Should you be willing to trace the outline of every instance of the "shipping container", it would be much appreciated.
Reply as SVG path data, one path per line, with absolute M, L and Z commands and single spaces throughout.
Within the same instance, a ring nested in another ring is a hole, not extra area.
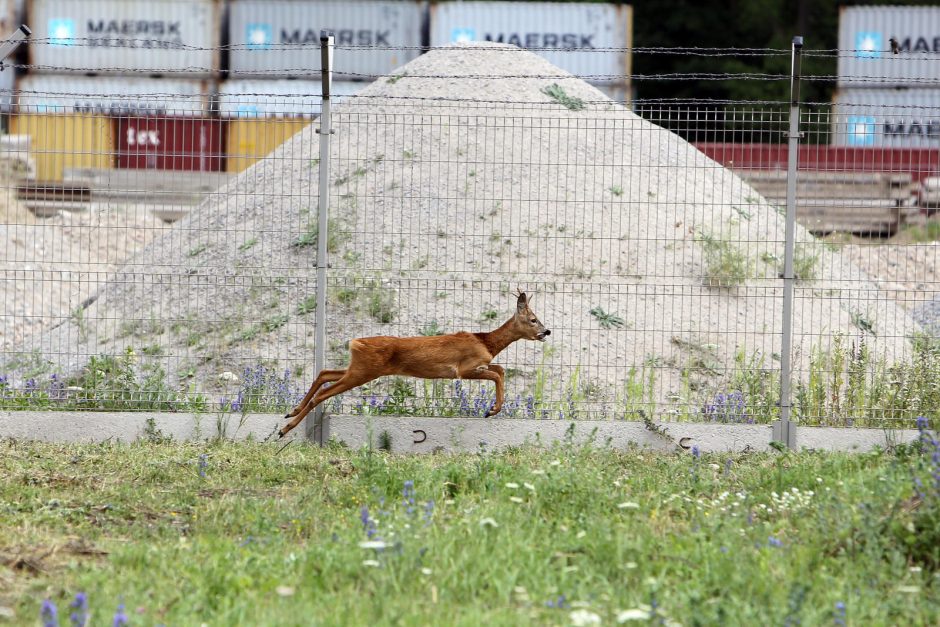
M 368 79 L 386 74 L 420 55 L 423 8 L 421 3 L 413 1 L 329 0 L 313 2 L 305 0 L 229 0 L 229 68 L 231 76 L 280 78 L 311 76 L 320 72 L 320 30 L 333 31 L 337 48 L 334 59 L 334 76 L 358 79 Z
M 123 117 L 112 117 L 116 168 L 125 169 L 150 169 L 213 172 L 223 171 L 225 163 L 225 120 L 215 119 L 175 117 Z
M 940 49 L 940 7 L 890 6 L 851 6 L 840 8 L 839 33 L 838 84 L 842 86 L 879 88 L 901 86 L 940 87 L 940 66 L 936 56 Z M 892 38 L 897 42 L 897 53 L 892 52 Z
M 62 181 L 65 169 L 73 168 L 110 168 L 113 163 L 112 134 L 110 119 L 104 115 L 84 114 L 54 114 L 18 113 L 11 115 L 10 133 L 30 136 L 30 157 L 36 165 L 36 180 L 49 182 Z
M 925 147 L 940 148 L 940 89 L 915 88 L 911 89 L 847 89 L 838 91 L 835 96 L 830 122 L 832 134 L 831 143 L 835 145 L 865 147 Z
M 29 0 L 27 7 L 27 23 L 32 30 L 35 42 L 28 44 L 29 61 L 33 71 L 87 74 L 136 74 L 210 77 L 217 75 L 220 67 L 221 0 Z
M 226 171 L 233 173 L 241 172 L 268 155 L 282 144 L 311 123 L 311 119 L 301 118 L 257 118 L 253 119 L 236 119 L 227 121 L 226 156 Z M 285 159 L 300 159 L 301 155 L 288 155 Z
M 141 115 L 204 116 L 208 113 L 216 82 L 205 79 L 138 78 L 105 76 L 94 77 L 44 74 L 31 74 L 18 79 L 15 92 L 16 108 L 21 113 L 55 113 L 66 114 L 79 113 L 109 115 Z
M 307 126 L 320 111 L 322 87 L 320 81 L 243 79 L 230 79 L 222 83 L 219 90 L 218 106 L 221 115 L 229 120 L 227 127 L 227 172 L 240 172 L 269 154 L 282 143 Z M 336 103 L 362 89 L 368 83 L 334 81 L 331 90 Z
M 522 48 L 531 48 L 560 68 L 595 83 L 618 83 L 628 86 L 631 72 L 632 22 L 632 6 L 590 3 L 522 2 L 444 2 L 430 6 L 430 43 L 432 47 L 467 41 L 489 41 L 513 44 Z
M 319 115 L 321 102 L 322 84 L 319 80 L 298 80 L 230 79 L 220 83 L 218 101 L 219 112 L 222 116 L 230 118 L 278 117 L 314 117 Z M 332 81 L 331 94 L 339 102 L 366 87 L 369 83 L 354 81 Z

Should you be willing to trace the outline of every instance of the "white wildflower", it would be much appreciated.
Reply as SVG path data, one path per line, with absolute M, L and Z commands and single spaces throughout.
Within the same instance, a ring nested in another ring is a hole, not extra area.
M 899 592 L 915 594 L 920 592 L 921 590 L 920 586 L 908 585 L 902 585 L 897 588 Z
M 535 486 L 532 484 L 524 481 L 523 486 L 524 488 L 531 491 L 535 491 Z
M 515 503 L 523 503 L 524 501 L 521 497 L 513 496 L 508 498 L 510 499 L 509 500 Z
M 586 537 L 587 533 L 586 531 L 582 530 L 576 534 L 576 538 L 579 539 Z
M 561 461 L 556 459 L 549 463 L 551 464 L 548 465 L 553 466 L 557 466 L 561 465 Z
M 295 592 L 295 588 L 288 586 L 282 586 L 284 585 L 276 587 L 276 593 L 282 597 L 286 597 L 293 596 Z
M 639 608 L 628 609 L 617 613 L 616 619 L 617 623 L 623 623 L 636 620 L 641 621 L 648 621 L 651 617 L 650 612 Z
M 422 567 L 424 568 L 421 568 L 421 573 L 426 576 L 430 576 L 433 573 L 432 569 L 426 567 Z
M 360 548 L 369 549 L 383 549 L 387 547 L 386 542 L 379 540 L 372 540 L 370 541 L 363 541 L 359 542 Z
M 517 489 L 519 488 L 519 484 L 514 482 L 507 482 L 505 485 L 506 488 L 513 489 Z
M 545 475 L 546 473 L 544 470 L 540 469 L 535 469 L 531 471 L 531 474 L 536 475 Z
M 918 566 L 911 566 L 908 570 L 912 573 L 921 573 L 922 571 L 922 567 Z
M 376 567 L 376 568 L 380 566 L 380 562 L 376 560 L 368 559 L 370 560 L 364 560 L 362 563 L 363 566 L 370 567 Z
M 217 376 L 220 381 L 232 382 L 236 382 L 239 380 L 237 375 L 232 372 L 228 371 L 224 371 Z
M 618 509 L 639 509 L 640 505 L 634 502 L 624 502 L 617 505 Z
M 586 609 L 578 609 L 571 612 L 569 616 L 572 625 L 579 627 L 590 625 L 597 625 L 601 624 L 601 619 L 599 615 Z
M 631 562 L 626 562 L 624 565 L 625 568 L 630 570 L 635 569 L 639 566 L 636 562 L 630 561 Z
M 487 526 L 495 528 L 499 526 L 497 522 L 492 518 L 488 517 L 480 520 L 479 525 L 485 527 Z

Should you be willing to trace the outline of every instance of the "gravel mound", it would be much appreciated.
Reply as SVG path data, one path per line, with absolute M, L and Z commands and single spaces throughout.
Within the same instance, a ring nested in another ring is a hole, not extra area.
M 53 217 L 36 219 L 30 211 L 12 197 L 0 225 L 0 246 L 5 251 L 0 262 L 0 273 L 7 278 L 0 287 L 0 350 L 14 350 L 27 336 L 60 323 L 81 309 L 82 303 L 95 294 L 104 286 L 117 268 L 159 234 L 167 226 L 148 211 L 136 208 L 98 205 L 85 212 L 61 212 Z
M 752 188 L 681 138 L 646 121 L 534 54 L 498 44 L 471 44 L 430 51 L 335 107 L 332 178 L 329 361 L 342 365 L 347 338 L 364 335 L 489 329 L 511 312 L 511 289 L 537 291 L 533 307 L 552 332 L 550 344 L 514 344 L 498 361 L 516 369 L 508 384 L 510 396 L 531 389 L 538 369 L 551 374 L 545 384 L 554 399 L 564 399 L 577 378 L 579 394 L 601 406 L 622 395 L 632 368 L 654 367 L 659 408 L 677 407 L 726 384 L 738 353 L 757 354 L 763 367 L 778 367 L 772 357 L 779 349 L 784 220 Z M 124 266 L 84 312 L 85 331 L 71 320 L 25 344 L 64 371 L 81 367 L 89 355 L 120 350 L 124 345 L 160 345 L 162 364 L 170 374 L 185 372 L 208 387 L 221 372 L 263 362 L 312 376 L 313 313 L 299 305 L 315 293 L 315 277 L 311 227 L 316 220 L 318 138 L 316 124 L 306 128 L 210 198 Z M 801 255 L 809 259 L 809 275 L 796 289 L 794 344 L 797 366 L 805 369 L 812 346 L 827 346 L 834 334 L 867 335 L 870 347 L 890 360 L 902 357 L 915 322 L 849 259 L 821 245 L 798 226 Z M 739 286 L 723 287 L 703 238 L 735 259 L 751 278 Z M 546 93 L 555 83 L 585 106 L 574 111 Z

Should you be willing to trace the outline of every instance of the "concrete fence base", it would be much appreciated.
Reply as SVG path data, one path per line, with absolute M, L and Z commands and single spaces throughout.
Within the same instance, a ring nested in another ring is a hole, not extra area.
M 557 441 L 588 442 L 623 449 L 631 446 L 666 451 L 696 446 L 701 452 L 757 451 L 768 450 L 771 440 L 771 426 L 703 423 L 657 423 L 666 435 L 653 432 L 640 422 L 616 421 L 578 421 L 465 418 L 432 418 L 343 415 L 326 417 L 325 430 L 328 437 L 354 448 L 389 443 L 393 452 L 423 453 L 492 450 L 531 443 L 550 444 Z M 251 414 L 245 415 L 130 412 L 61 412 L 1 411 L 0 416 L 0 437 L 63 443 L 72 442 L 132 441 L 149 436 L 160 436 L 180 440 L 203 440 L 217 438 L 266 440 L 284 422 L 282 416 L 274 414 Z M 920 435 L 913 429 L 896 430 L 816 427 L 798 427 L 797 448 L 837 451 L 863 451 L 914 441 Z M 287 437 L 292 440 L 302 440 L 304 431 L 302 424 Z

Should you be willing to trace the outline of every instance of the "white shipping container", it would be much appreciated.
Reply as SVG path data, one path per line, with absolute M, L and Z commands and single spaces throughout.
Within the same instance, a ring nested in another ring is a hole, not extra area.
M 229 39 L 231 47 L 229 62 L 230 76 L 279 78 L 311 76 L 320 72 L 320 30 L 332 31 L 335 37 L 334 76 L 365 80 L 386 74 L 420 55 L 423 12 L 421 3 L 413 1 L 329 0 L 313 2 L 305 0 L 229 0 Z
M 940 25 L 940 6 L 852 6 L 840 8 L 839 35 L 838 84 L 842 86 L 869 87 L 873 88 L 900 86 L 940 87 Z M 890 41 L 897 40 L 898 52 L 894 55 Z
M 17 113 L 91 114 L 138 117 L 151 116 L 207 116 L 215 81 L 196 79 L 134 78 L 124 77 L 95 77 L 43 74 L 34 74 L 19 78 L 15 93 Z
M 531 48 L 558 67 L 596 83 L 628 83 L 631 72 L 632 22 L 632 7 L 627 5 L 583 3 L 529 2 L 447 2 L 430 5 L 430 46 L 443 46 L 452 43 L 470 41 L 490 41 L 513 44 L 522 48 Z
M 218 102 L 220 114 L 227 118 L 255 118 L 260 117 L 293 118 L 297 117 L 310 118 L 319 115 L 321 108 L 322 85 L 320 81 L 299 80 L 229 79 L 220 84 Z M 331 96 L 338 103 L 367 86 L 370 83 L 347 81 L 332 81 Z
M 831 118 L 832 138 L 831 143 L 835 145 L 859 147 L 924 147 L 940 148 L 940 89 L 845 89 L 835 95 Z
M 219 0 L 31 0 L 28 4 L 28 24 L 36 41 L 28 45 L 30 62 L 34 71 L 69 72 L 84 74 L 125 74 L 213 76 L 219 71 L 221 24 L 221 4 Z

